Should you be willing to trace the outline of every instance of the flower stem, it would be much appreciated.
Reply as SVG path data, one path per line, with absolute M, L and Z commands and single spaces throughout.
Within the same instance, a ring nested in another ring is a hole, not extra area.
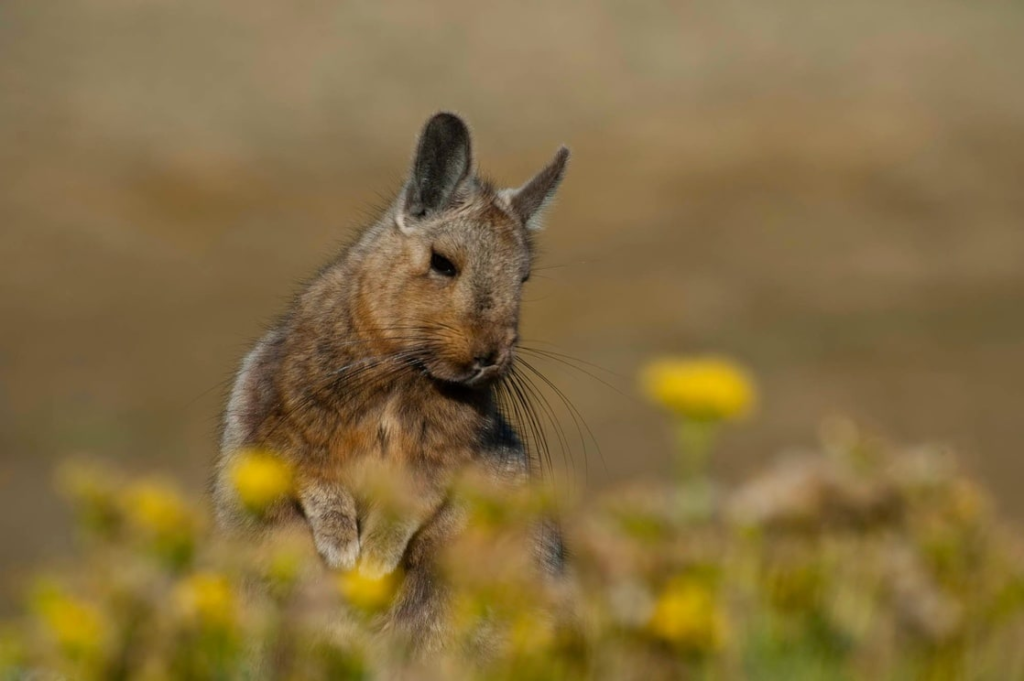
M 677 429 L 678 448 L 677 453 L 677 477 L 680 482 L 692 482 L 708 478 L 707 468 L 717 432 L 716 423 L 712 421 L 702 420 L 684 419 L 679 422 Z

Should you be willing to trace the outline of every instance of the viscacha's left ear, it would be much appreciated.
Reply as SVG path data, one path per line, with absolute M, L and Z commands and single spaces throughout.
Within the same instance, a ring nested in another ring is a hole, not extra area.
M 505 195 L 513 212 L 521 219 L 529 230 L 539 230 L 542 226 L 541 218 L 544 209 L 551 201 L 562 179 L 569 156 L 569 149 L 563 145 L 557 152 L 553 160 L 530 180 L 518 189 L 505 190 Z

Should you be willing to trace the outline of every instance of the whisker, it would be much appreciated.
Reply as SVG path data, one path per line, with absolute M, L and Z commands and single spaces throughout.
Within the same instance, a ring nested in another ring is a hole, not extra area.
M 542 422 L 522 383 L 522 376 L 515 370 L 511 378 L 517 401 L 521 404 L 522 410 L 532 432 L 534 441 L 538 443 L 538 454 L 543 456 L 541 463 L 549 472 L 553 472 L 553 459 L 550 445 Z
M 513 429 L 520 434 L 529 457 L 537 456 L 539 464 L 543 467 L 543 460 L 536 441 L 535 433 L 527 432 L 528 425 L 511 383 L 511 377 L 507 375 L 500 385 L 502 389 L 502 395 L 508 402 L 507 407 L 511 417 L 510 421 Z
M 570 262 L 531 268 L 532 272 L 546 271 L 549 270 L 564 269 L 575 266 L 592 264 L 600 261 L 593 260 L 589 261 L 585 260 L 575 261 Z
M 527 453 L 527 463 L 532 473 L 534 464 L 540 462 L 534 462 L 532 445 L 530 444 L 526 433 L 521 432 L 522 420 L 507 383 L 504 379 L 495 386 L 495 401 L 499 414 L 507 426 L 513 437 L 513 441 L 507 444 L 514 445 L 517 440 Z
M 603 366 L 566 354 L 545 349 L 522 345 L 518 345 L 517 349 L 525 351 L 554 361 L 558 361 L 591 377 L 617 392 L 622 393 L 617 387 L 607 382 L 595 375 L 580 368 L 577 364 L 581 364 L 603 372 L 611 376 L 621 380 L 628 380 L 628 378 Z
M 520 362 L 532 373 L 549 387 L 558 397 L 569 412 L 580 432 L 581 443 L 586 457 L 586 440 L 583 436 L 581 428 L 585 429 L 596 449 L 604 467 L 608 468 L 598 441 L 589 425 L 577 407 L 559 387 L 531 364 L 520 357 Z
M 532 406 L 527 399 L 518 381 L 518 374 L 513 366 L 507 377 L 507 383 L 514 408 L 517 414 L 520 429 L 529 430 L 529 439 L 536 451 L 539 466 L 541 470 L 551 470 L 552 464 L 550 449 L 546 435 Z
M 523 386 L 524 390 L 541 408 L 541 412 L 551 425 L 558 439 L 562 454 L 563 464 L 567 479 L 571 479 L 568 473 L 575 470 L 575 458 L 567 436 L 555 411 L 547 398 L 540 392 L 527 375 L 520 375 L 519 379 Z

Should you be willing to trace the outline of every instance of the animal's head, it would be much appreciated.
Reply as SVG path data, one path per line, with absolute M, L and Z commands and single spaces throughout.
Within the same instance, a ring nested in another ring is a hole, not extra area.
M 521 293 L 531 270 L 533 234 L 540 228 L 540 214 L 560 184 L 569 153 L 562 146 L 549 165 L 519 188 L 497 189 L 475 175 L 469 132 L 464 122 L 452 113 L 438 113 L 427 122 L 421 134 L 411 172 L 399 196 L 363 256 L 365 265 L 359 282 L 358 315 L 390 351 L 413 361 L 436 379 L 473 386 L 484 385 L 502 375 L 510 365 L 518 333 Z

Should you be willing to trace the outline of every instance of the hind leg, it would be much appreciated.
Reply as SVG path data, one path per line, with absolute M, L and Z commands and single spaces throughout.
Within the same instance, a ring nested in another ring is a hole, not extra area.
M 446 622 L 449 596 L 447 587 L 437 573 L 436 559 L 442 547 L 464 527 L 466 518 L 463 509 L 447 500 L 410 540 L 401 564 L 405 574 L 401 588 L 384 624 L 384 629 L 408 639 L 418 651 L 438 650 L 443 647 L 447 640 Z

